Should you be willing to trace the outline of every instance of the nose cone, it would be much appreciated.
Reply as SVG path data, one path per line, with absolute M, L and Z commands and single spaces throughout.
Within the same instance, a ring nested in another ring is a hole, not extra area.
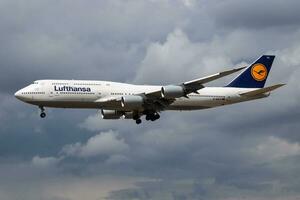
M 21 91 L 20 89 L 19 91 L 17 91 L 14 95 L 17 99 L 22 100 L 22 96 Z

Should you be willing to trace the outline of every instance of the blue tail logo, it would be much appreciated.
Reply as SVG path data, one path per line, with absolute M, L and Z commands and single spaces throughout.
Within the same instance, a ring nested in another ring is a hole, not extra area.
M 269 73 L 275 56 L 271 55 L 263 55 L 256 61 L 248 67 L 238 76 L 225 87 L 229 87 L 248 88 L 263 88 L 264 86 Z

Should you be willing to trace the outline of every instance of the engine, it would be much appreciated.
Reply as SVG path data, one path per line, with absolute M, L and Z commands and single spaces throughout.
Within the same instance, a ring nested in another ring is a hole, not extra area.
M 134 113 L 132 112 L 126 112 L 123 114 L 123 118 L 126 119 L 133 119 L 134 117 Z
M 138 109 L 142 107 L 144 102 L 144 101 L 143 97 L 139 96 L 124 96 L 123 98 L 122 96 L 121 103 L 122 107 L 125 108 L 134 109 Z
M 121 112 L 114 110 L 103 110 L 102 108 L 101 112 L 103 120 L 104 119 L 120 119 L 120 118 L 123 114 Z
M 182 86 L 170 85 L 169 86 L 165 86 L 161 88 L 161 96 L 164 98 L 170 99 L 177 98 L 181 97 L 185 95 L 184 88 Z

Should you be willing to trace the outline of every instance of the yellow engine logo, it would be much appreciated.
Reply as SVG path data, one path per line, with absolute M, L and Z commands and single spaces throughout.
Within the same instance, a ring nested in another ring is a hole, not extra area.
M 265 66 L 265 65 L 259 63 L 254 65 L 253 66 L 251 69 L 251 74 L 253 78 L 257 81 L 264 81 L 266 79 L 268 72 L 266 67 Z

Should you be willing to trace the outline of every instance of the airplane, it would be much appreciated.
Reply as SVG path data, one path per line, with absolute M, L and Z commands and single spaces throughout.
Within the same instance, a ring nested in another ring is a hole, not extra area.
M 78 80 L 38 80 L 15 93 L 15 97 L 24 102 L 38 106 L 41 111 L 40 118 L 46 118 L 45 107 L 66 108 L 92 108 L 101 110 L 102 119 L 134 119 L 138 125 L 142 122 L 141 118 L 144 114 L 146 120 L 154 121 L 160 118 L 160 112 L 167 110 L 179 110 L 181 111 L 207 109 L 242 102 L 264 98 L 269 96 L 270 92 L 286 84 L 278 84 L 267 87 L 264 86 L 275 57 L 274 55 L 264 55 L 247 67 L 242 67 L 221 72 L 201 78 L 178 84 L 162 86 L 154 85 L 136 85 L 123 83 L 104 81 Z M 224 87 L 205 87 L 204 84 L 234 73 L 243 70 L 237 77 Z

